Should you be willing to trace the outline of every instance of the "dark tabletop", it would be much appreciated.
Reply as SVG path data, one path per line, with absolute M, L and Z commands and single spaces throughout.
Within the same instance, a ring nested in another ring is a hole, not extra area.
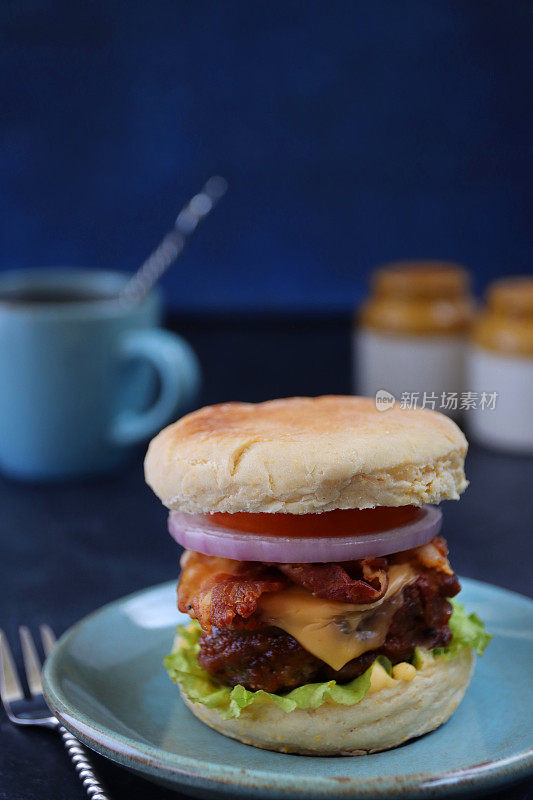
M 126 470 L 114 477 L 67 485 L 29 485 L 0 479 L 0 624 L 15 643 L 17 624 L 26 623 L 35 631 L 39 622 L 48 622 L 58 634 L 94 608 L 135 590 L 177 578 L 178 549 L 166 533 L 166 513 L 143 482 L 140 452 Z M 200 404 L 236 399 L 255 401 L 277 396 L 350 393 L 349 320 L 344 317 L 250 318 L 181 318 L 170 321 L 197 349 L 206 374 Z M 530 565 L 533 553 L 533 459 L 500 454 L 472 446 L 466 463 L 471 485 L 460 503 L 445 503 L 444 532 L 450 547 L 452 563 L 459 575 L 477 578 L 527 594 L 532 592 Z M 0 714 L 0 800 L 80 800 L 84 793 L 57 737 L 48 732 L 15 730 Z M 174 800 L 178 795 L 149 784 L 96 755 L 94 759 L 115 800 L 137 797 Z M 532 800 L 532 786 L 522 782 L 496 794 L 505 800 Z

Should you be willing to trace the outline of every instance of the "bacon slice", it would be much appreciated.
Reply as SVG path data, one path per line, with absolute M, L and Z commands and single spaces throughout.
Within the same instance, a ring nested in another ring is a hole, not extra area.
M 182 572 L 178 588 L 178 609 L 196 618 L 204 631 L 211 632 L 212 628 L 244 628 L 253 629 L 261 624 L 258 617 L 254 618 L 259 599 L 264 592 L 274 592 L 285 588 L 288 582 L 286 578 L 274 570 L 260 563 L 242 562 L 207 556 L 191 551 L 185 551 L 181 562 Z
M 404 561 L 406 557 L 411 558 L 417 561 L 424 567 L 428 569 L 433 569 L 448 575 L 453 575 L 454 573 L 450 566 L 447 556 L 448 552 L 447 543 L 443 537 L 434 537 L 431 541 L 425 544 L 404 553 L 400 553 L 397 557 L 401 557 Z
M 278 569 L 292 581 L 306 589 L 316 596 L 325 599 L 350 603 L 372 603 L 382 598 L 386 592 L 388 587 L 387 560 L 383 558 L 375 558 L 352 562 L 324 564 L 278 564 Z
M 445 540 L 439 537 L 420 547 L 383 558 L 371 558 L 358 561 L 327 564 L 267 564 L 256 562 L 245 562 L 203 555 L 192 551 L 184 551 L 181 562 L 182 569 L 178 590 L 178 606 L 180 610 L 197 619 L 204 631 L 210 633 L 212 628 L 257 630 L 263 626 L 258 609 L 262 594 L 283 590 L 292 583 L 297 584 L 316 596 L 324 599 L 355 604 L 375 603 L 385 595 L 389 584 L 389 565 L 409 561 L 418 574 L 436 572 L 442 576 L 445 596 L 453 596 L 456 592 L 454 574 L 449 565 Z

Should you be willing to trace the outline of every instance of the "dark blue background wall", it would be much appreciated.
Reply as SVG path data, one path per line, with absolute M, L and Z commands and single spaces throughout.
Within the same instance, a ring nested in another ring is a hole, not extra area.
M 179 267 L 165 282 L 175 308 L 349 308 L 363 291 L 367 273 L 376 262 L 415 255 L 462 260 L 476 273 L 478 289 L 497 274 L 530 271 L 533 253 L 529 232 L 531 216 L 531 67 L 533 3 L 502 0 L 395 0 L 276 2 L 190 1 L 102 2 L 15 0 L 1 3 L 0 267 L 71 264 L 133 269 L 171 223 L 182 202 L 214 171 L 227 176 L 231 191 L 195 239 Z

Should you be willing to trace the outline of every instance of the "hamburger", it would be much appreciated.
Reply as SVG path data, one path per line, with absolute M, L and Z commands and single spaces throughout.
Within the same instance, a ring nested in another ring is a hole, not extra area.
M 442 513 L 435 504 L 459 497 L 467 486 L 463 466 L 468 444 L 457 425 L 442 414 L 427 410 L 392 408 L 382 413 L 369 398 L 329 396 L 275 400 L 257 404 L 234 402 L 202 408 L 164 429 L 150 444 L 145 462 L 146 481 L 169 510 L 169 532 L 183 547 L 177 605 L 192 621 L 179 629 L 165 666 L 193 715 L 221 733 L 250 745 L 277 751 L 317 755 L 359 755 L 391 748 L 442 725 L 460 704 L 472 676 L 476 651 L 481 655 L 490 638 L 479 619 L 455 601 L 461 586 L 449 562 L 446 542 L 440 535 Z

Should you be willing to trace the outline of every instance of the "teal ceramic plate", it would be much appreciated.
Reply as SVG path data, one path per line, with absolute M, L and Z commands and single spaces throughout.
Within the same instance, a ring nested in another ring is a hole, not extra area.
M 45 666 L 45 694 L 54 713 L 78 738 L 96 751 L 150 779 L 195 796 L 208 797 L 227 794 L 232 797 L 283 798 L 397 798 L 434 797 L 491 788 L 533 772 L 531 713 L 531 676 L 533 660 L 533 602 L 517 594 L 471 580 L 464 580 L 460 599 L 483 619 L 495 637 L 478 665 L 464 701 L 449 722 L 436 731 L 393 750 L 367 756 L 326 758 L 279 754 L 250 747 L 220 735 L 198 721 L 186 708 L 160 662 L 170 648 L 177 619 L 174 583 L 154 587 L 112 603 L 82 620 L 62 637 Z

